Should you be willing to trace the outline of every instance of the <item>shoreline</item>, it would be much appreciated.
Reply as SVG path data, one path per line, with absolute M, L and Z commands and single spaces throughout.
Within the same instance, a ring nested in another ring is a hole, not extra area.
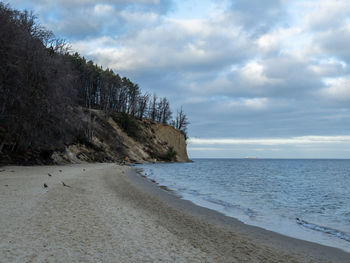
M 188 200 L 183 199 L 173 191 L 167 188 L 162 188 L 157 182 L 153 182 L 148 178 L 140 173 L 137 168 L 128 173 L 128 178 L 132 184 L 140 190 L 148 193 L 164 202 L 168 206 L 194 218 L 197 220 L 206 222 L 226 233 L 230 231 L 233 235 L 237 234 L 243 236 L 256 245 L 260 245 L 265 246 L 268 242 L 267 250 L 276 249 L 281 253 L 287 256 L 292 255 L 306 255 L 306 258 L 298 258 L 297 262 L 309 262 L 310 259 L 313 262 L 350 262 L 350 253 L 337 248 L 324 245 L 291 237 L 256 226 L 246 224 L 239 220 L 212 209 L 200 206 Z M 285 262 L 293 261 L 291 257 Z
M 346 233 L 339 230 L 329 228 L 321 226 L 314 225 L 314 226 L 336 232 L 336 234 L 343 234 L 346 238 L 340 237 L 334 237 L 338 243 L 332 243 L 322 238 L 321 234 L 326 235 L 326 233 L 321 231 L 313 230 L 317 232 L 313 233 L 313 238 L 305 236 L 310 229 L 301 229 L 305 231 L 300 234 L 290 234 L 285 231 L 279 231 L 278 227 L 272 228 L 267 227 L 262 224 L 258 224 L 255 222 L 247 222 L 231 213 L 227 213 L 221 209 L 218 209 L 205 203 L 200 200 L 196 199 L 192 199 L 187 196 L 182 196 L 181 192 L 177 192 L 176 190 L 168 188 L 167 184 L 161 184 L 157 181 L 149 177 L 147 177 L 147 173 L 144 173 L 143 168 L 135 167 L 136 171 L 141 177 L 146 179 L 147 181 L 168 192 L 168 193 L 176 195 L 180 199 L 190 202 L 192 205 L 202 207 L 218 213 L 230 218 L 232 218 L 246 225 L 256 227 L 275 233 L 288 237 L 300 240 L 318 244 L 323 246 L 330 247 L 341 250 L 346 253 L 350 253 L 350 242 L 346 239 L 349 235 Z M 296 217 L 295 225 L 308 224 L 313 224 Z M 288 221 L 289 225 L 292 221 Z M 291 227 L 296 227 L 292 225 Z M 344 241 L 344 243 L 340 242 Z
M 259 170 L 254 170 L 251 175 L 244 176 L 244 172 L 248 169 L 240 169 L 246 165 L 251 168 L 257 166 L 244 161 L 227 161 L 223 159 L 212 161 L 197 159 L 195 164 L 167 164 L 135 165 L 143 172 L 141 173 L 160 185 L 165 185 L 184 199 L 197 205 L 211 209 L 230 217 L 237 219 L 245 224 L 258 227 L 290 237 L 340 249 L 350 254 L 350 234 L 347 222 L 346 212 L 348 207 L 346 191 L 342 192 L 340 185 L 338 191 L 336 186 L 340 180 L 334 180 L 326 184 L 327 178 L 321 170 L 324 170 L 325 162 L 301 161 L 309 168 L 316 165 L 315 170 L 311 169 L 312 176 L 305 177 L 300 169 L 297 174 L 294 169 L 277 170 L 293 162 L 289 160 L 285 162 L 267 161 L 257 165 L 261 168 L 263 179 L 259 177 Z M 348 178 L 342 165 L 333 161 L 328 164 L 335 169 L 327 169 L 340 176 L 336 178 L 344 177 L 345 182 Z M 315 187 L 313 182 L 317 176 L 320 171 L 320 180 Z M 273 173 L 263 174 L 271 168 L 277 175 Z M 294 179 L 294 174 L 298 179 Z
M 0 198 L 5 201 L 0 203 L 0 262 L 45 262 L 49 261 L 62 262 L 166 262 L 350 262 L 350 254 L 337 249 L 287 237 L 256 227 L 247 225 L 235 219 L 206 208 L 200 207 L 179 198 L 172 192 L 168 192 L 136 173 L 134 168 L 112 164 L 81 164 L 77 165 L 21 167 L 13 166 L 2 167 L 0 174 Z M 44 187 L 45 182 L 49 187 Z

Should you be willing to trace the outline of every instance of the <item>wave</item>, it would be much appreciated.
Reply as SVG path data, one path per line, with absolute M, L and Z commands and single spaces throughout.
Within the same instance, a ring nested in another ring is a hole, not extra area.
M 250 218 L 253 219 L 258 213 L 255 211 L 249 208 L 245 208 L 239 205 L 226 202 L 222 200 L 217 199 L 210 197 L 207 196 L 203 197 L 204 200 L 221 206 L 225 209 L 235 209 L 240 210 Z
M 297 225 L 298 224 L 309 229 L 325 233 L 336 237 L 344 240 L 350 242 L 350 234 L 334 229 L 318 225 L 311 223 L 308 222 L 299 218 L 296 218 Z

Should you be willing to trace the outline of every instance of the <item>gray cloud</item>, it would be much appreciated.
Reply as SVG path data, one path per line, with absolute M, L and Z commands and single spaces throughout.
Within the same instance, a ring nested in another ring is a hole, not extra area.
M 317 35 L 314 41 L 315 45 L 319 46 L 320 50 L 321 50 L 322 54 L 327 54 L 330 56 L 336 56 L 338 59 L 346 61 L 348 64 L 350 61 L 350 52 L 349 48 L 350 38 L 350 29 L 348 24 L 335 30 L 329 31 L 324 32 Z
M 222 7 L 223 1 L 214 0 L 210 14 L 206 18 L 189 19 L 173 18 L 167 15 L 175 8 L 171 1 L 140 0 L 136 1 L 81 1 L 77 0 L 47 1 L 42 0 L 30 5 L 50 28 L 71 41 L 74 49 L 105 67 L 109 67 L 139 84 L 144 91 L 168 97 L 174 108 L 182 105 L 190 120 L 189 135 L 207 138 L 261 138 L 292 137 L 310 135 L 344 135 L 349 130 L 350 108 L 348 101 L 350 97 L 350 79 L 349 60 L 350 24 L 347 18 L 350 6 L 347 0 L 334 1 L 330 0 L 306 1 L 274 0 L 263 1 L 253 0 L 231 0 L 228 7 Z M 25 5 L 25 1 L 13 0 L 18 5 Z
M 252 0 L 248 1 L 244 0 L 231 0 L 231 15 L 234 21 L 244 26 L 248 30 L 252 30 L 256 34 L 261 34 L 266 32 L 270 30 L 270 28 L 275 26 L 282 22 L 286 16 L 286 5 L 289 0 L 266 0 L 262 1 L 258 0 Z
M 93 0 L 61 0 L 57 1 L 51 0 L 39 0 L 34 2 L 26 3 L 28 1 L 18 0 L 14 0 L 14 4 L 34 10 L 40 15 L 41 21 L 48 28 L 54 31 L 57 35 L 71 40 L 78 39 L 86 39 L 90 37 L 95 37 L 107 35 L 112 35 L 116 36 L 131 30 L 138 30 L 145 25 L 142 17 L 151 16 L 154 14 L 162 15 L 172 10 L 172 0 L 135 0 L 131 1 L 125 0 L 103 0 L 99 1 Z

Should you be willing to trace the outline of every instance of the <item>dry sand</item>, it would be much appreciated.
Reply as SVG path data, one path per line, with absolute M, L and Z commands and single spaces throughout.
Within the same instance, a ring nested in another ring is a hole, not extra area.
M 282 236 L 259 228 L 248 226 L 236 220 L 207 209 L 199 207 L 178 198 L 174 195 L 163 190 L 132 172 L 129 167 L 110 164 L 81 164 L 66 166 L 16 167 L 0 167 L 0 262 L 217 262 L 350 262 L 350 255 L 339 250 Z M 67 186 L 63 186 L 62 180 Z

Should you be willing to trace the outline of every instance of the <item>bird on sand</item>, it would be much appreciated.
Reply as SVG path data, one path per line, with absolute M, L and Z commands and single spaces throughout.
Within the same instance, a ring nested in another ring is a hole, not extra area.
M 68 187 L 72 187 L 66 184 L 62 181 L 63 186 Z

